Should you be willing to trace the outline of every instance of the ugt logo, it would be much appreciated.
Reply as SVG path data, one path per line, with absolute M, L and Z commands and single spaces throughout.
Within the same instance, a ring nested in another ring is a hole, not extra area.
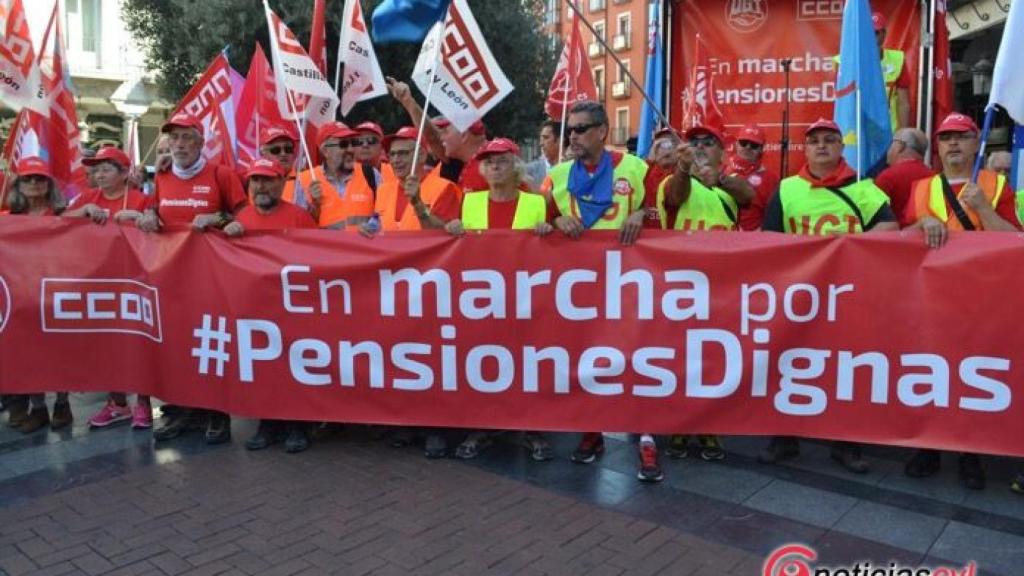
M 730 27 L 736 31 L 742 33 L 750 33 L 759 29 L 767 21 L 767 2 L 764 0 L 730 0 L 725 4 L 726 10 L 726 20 Z
M 10 317 L 13 306 L 11 300 L 10 292 L 7 283 L 1 275 L 0 278 L 0 333 L 2 333 Z

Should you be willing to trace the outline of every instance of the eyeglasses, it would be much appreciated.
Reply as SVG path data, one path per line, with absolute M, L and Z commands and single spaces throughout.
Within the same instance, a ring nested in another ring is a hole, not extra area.
M 49 178 L 47 176 L 38 174 L 31 174 L 20 177 L 20 179 L 28 183 L 44 183 L 49 181 Z
M 832 134 L 818 138 L 811 137 L 805 140 L 805 145 L 809 146 L 813 146 L 821 144 L 830 145 L 841 144 L 842 140 L 841 136 Z
M 375 145 L 379 143 L 379 139 L 371 136 L 366 136 L 368 137 L 363 137 L 352 140 L 355 146 L 367 147 Z
M 715 137 L 711 136 L 701 136 L 701 137 L 688 138 L 688 143 L 693 146 L 700 147 L 704 147 L 719 146 L 719 141 Z
M 746 140 L 739 140 L 737 144 L 741 147 L 747 148 L 756 151 L 763 149 L 763 145 L 758 143 Z
M 599 123 L 591 123 L 589 124 L 582 124 L 574 126 L 566 126 L 566 136 L 573 133 L 578 134 L 583 134 L 587 132 L 593 128 L 602 125 Z
M 973 132 L 946 132 L 938 135 L 938 140 L 942 142 L 957 141 L 968 141 L 976 138 L 976 134 Z
M 265 149 L 267 153 L 271 155 L 290 154 L 294 152 L 294 145 L 277 145 L 279 146 L 266 147 Z

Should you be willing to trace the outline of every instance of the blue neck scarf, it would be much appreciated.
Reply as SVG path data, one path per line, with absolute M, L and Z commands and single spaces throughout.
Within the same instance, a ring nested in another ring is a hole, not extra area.
M 585 228 L 589 228 L 600 219 L 612 205 L 613 189 L 613 169 L 611 153 L 604 151 L 598 164 L 597 169 L 593 175 L 589 174 L 581 160 L 576 160 L 570 170 L 568 185 L 568 190 L 577 204 L 582 222 Z

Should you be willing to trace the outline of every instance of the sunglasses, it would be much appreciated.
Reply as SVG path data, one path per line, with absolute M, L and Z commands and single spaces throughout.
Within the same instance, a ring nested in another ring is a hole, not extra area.
M 583 134 L 587 132 L 593 128 L 602 125 L 599 123 L 591 123 L 589 124 L 582 124 L 574 126 L 566 126 L 566 136 L 573 133 L 578 134 Z
M 719 141 L 715 137 L 711 136 L 701 136 L 701 137 L 688 138 L 688 143 L 693 146 L 700 147 L 710 147 L 719 145 Z
M 942 142 L 957 141 L 968 141 L 976 138 L 976 134 L 973 132 L 946 132 L 938 135 L 938 140 Z
M 32 174 L 30 175 L 22 176 L 20 179 L 28 183 L 42 183 L 50 181 L 47 176 L 38 174 Z
M 363 137 L 352 140 L 355 146 L 360 146 L 364 147 L 371 146 L 375 145 L 379 143 L 379 138 L 371 136 L 366 136 L 368 137 Z
M 763 145 L 751 141 L 743 140 L 739 140 L 738 145 L 742 147 L 757 151 L 762 149 Z
M 355 146 L 354 142 L 350 140 L 341 141 L 339 142 L 322 144 L 324 148 L 337 148 L 343 150 L 351 148 Z
M 271 155 L 290 154 L 294 152 L 294 145 L 278 145 L 278 146 L 265 147 L 265 151 Z

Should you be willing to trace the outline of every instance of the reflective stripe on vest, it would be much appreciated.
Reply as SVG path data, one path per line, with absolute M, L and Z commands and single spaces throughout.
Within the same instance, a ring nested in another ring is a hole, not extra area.
M 375 211 L 379 214 L 381 231 L 409 231 L 422 229 L 420 222 L 411 204 L 406 204 L 403 214 L 399 217 L 395 214 L 398 194 L 405 194 L 399 179 L 395 177 L 383 183 L 378 189 L 375 207 Z M 449 187 L 456 187 L 450 181 L 430 173 L 420 183 L 420 198 L 428 206 L 433 205 Z
M 613 170 L 613 204 L 598 221 L 594 223 L 591 229 L 619 229 L 631 213 L 642 208 L 645 193 L 644 180 L 648 167 L 645 161 L 630 154 L 624 154 L 618 165 Z M 553 167 L 549 175 L 552 186 L 550 195 L 562 215 L 580 218 L 575 200 L 568 189 L 569 174 L 574 161 L 567 161 Z
M 932 216 L 944 223 L 947 229 L 960 231 L 964 229 L 956 215 L 949 210 L 943 191 L 941 175 L 919 180 L 915 182 L 912 189 L 911 204 L 914 208 L 914 223 L 926 216 Z M 993 208 L 997 206 L 1006 187 L 1007 182 L 1005 176 L 989 170 L 983 170 L 979 173 L 978 184 Z M 984 230 L 980 219 L 974 210 L 964 205 L 964 211 L 977 230 Z
M 520 192 L 518 196 L 512 229 L 517 230 L 530 230 L 546 220 L 546 199 L 539 194 Z M 461 219 L 465 230 L 489 230 L 489 191 L 467 192 L 462 201 Z
M 809 181 L 796 174 L 781 181 L 779 191 L 783 214 L 784 231 L 788 233 L 808 235 L 818 235 L 839 234 L 863 232 L 864 229 L 856 212 L 838 195 L 828 189 L 812 187 Z M 871 179 L 864 179 L 840 188 L 854 203 L 860 211 L 866 225 L 871 221 L 882 206 L 888 203 L 888 197 L 874 183 Z
M 351 176 L 346 185 L 342 196 L 335 187 L 326 177 L 321 166 L 302 172 L 298 178 L 300 186 L 307 196 L 307 201 L 312 201 L 308 192 L 315 178 L 321 182 L 321 202 L 318 226 L 322 228 L 345 229 L 353 229 L 373 215 L 374 205 L 374 193 L 364 175 L 360 163 L 355 163 Z
M 716 230 L 736 230 L 738 206 L 733 198 L 719 187 L 709 188 L 697 179 L 691 176 L 691 192 L 685 203 L 680 206 L 673 224 L 671 228 L 675 230 L 693 231 Z M 662 229 L 668 229 L 667 212 L 664 206 L 665 190 L 673 175 L 662 181 L 658 188 L 657 203 Z

